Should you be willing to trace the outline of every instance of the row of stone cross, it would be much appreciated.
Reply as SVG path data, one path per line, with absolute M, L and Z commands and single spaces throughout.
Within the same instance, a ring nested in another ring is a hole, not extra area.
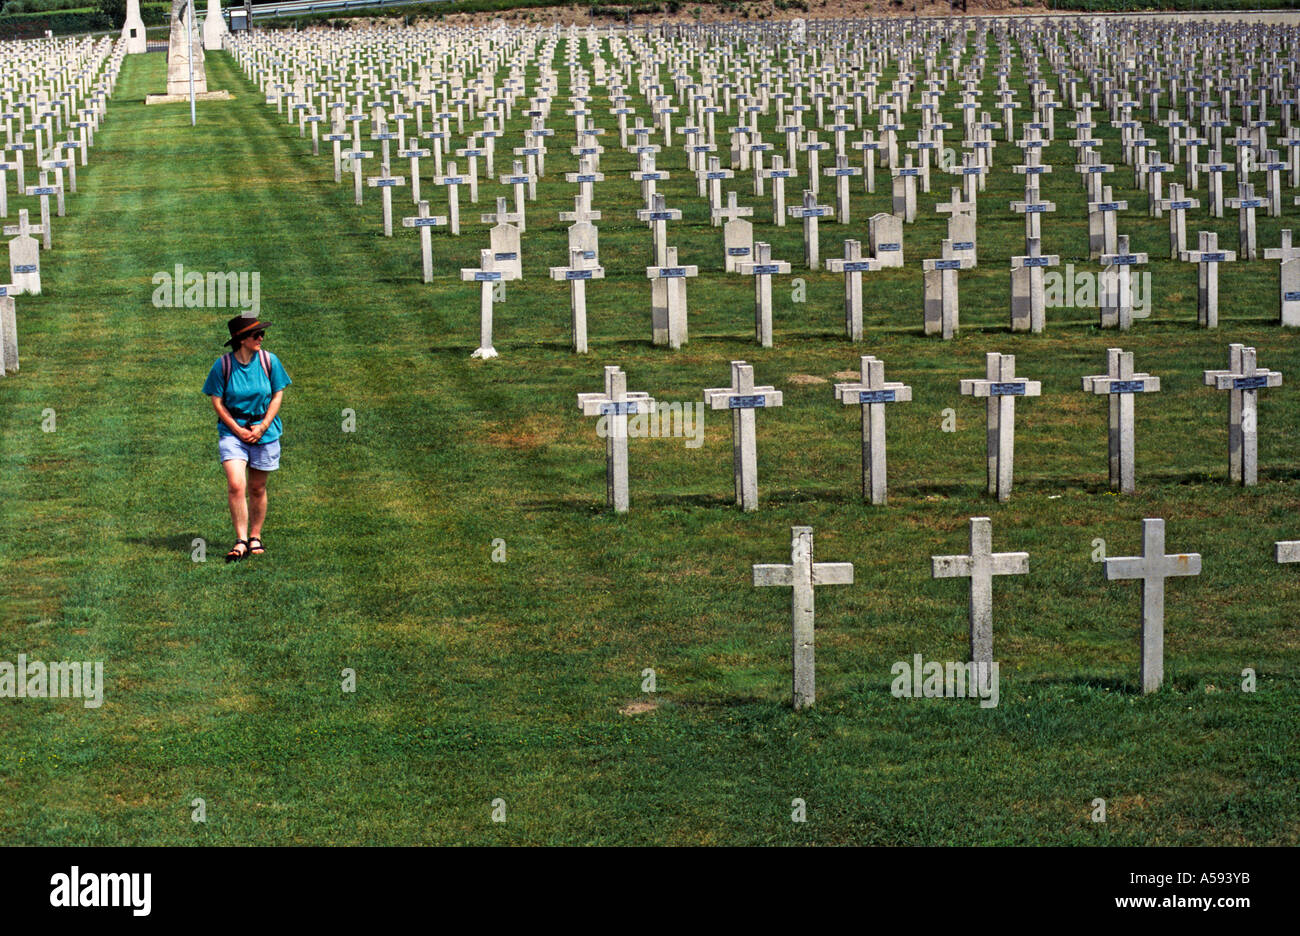
M 628 438 L 656 434 L 661 418 L 666 424 L 673 409 L 642 392 L 628 391 L 625 371 L 616 366 L 606 366 L 604 392 L 577 394 L 578 406 L 584 416 L 599 417 L 598 434 L 606 439 L 607 505 L 617 512 L 628 511 Z M 988 353 L 985 378 L 959 380 L 960 394 L 986 400 L 987 491 L 1002 503 L 1010 498 L 1013 479 L 1016 399 L 1041 395 L 1041 382 L 1015 375 L 1015 355 Z M 1247 487 L 1258 482 L 1257 392 L 1282 385 L 1282 373 L 1258 367 L 1255 348 L 1231 344 L 1228 368 L 1203 372 L 1204 385 L 1229 393 L 1229 478 Z M 1081 377 L 1082 390 L 1108 399 L 1108 464 L 1110 489 L 1127 494 L 1135 492 L 1135 395 L 1160 392 L 1160 377 L 1135 371 L 1132 353 L 1113 347 L 1108 349 L 1106 374 Z M 731 386 L 703 390 L 706 407 L 731 412 L 735 504 L 747 512 L 758 509 L 756 412 L 783 406 L 783 393 L 771 386 L 756 385 L 752 365 L 740 360 L 731 362 Z M 912 401 L 912 387 L 884 379 L 884 362 L 873 356 L 862 356 L 859 381 L 835 384 L 834 397 L 844 405 L 861 407 L 863 499 L 877 505 L 887 502 L 885 413 L 888 404 Z
M 812 527 L 793 526 L 790 564 L 753 564 L 751 577 L 755 586 L 780 586 L 792 588 L 792 640 L 793 706 L 797 709 L 815 704 L 815 638 L 814 591 L 817 586 L 854 584 L 852 562 L 818 562 L 814 560 Z M 1143 522 L 1142 555 L 1131 557 L 1106 557 L 1103 561 L 1106 580 L 1142 580 L 1139 681 L 1144 695 L 1160 689 L 1164 674 L 1165 578 L 1200 575 L 1202 557 L 1196 553 L 1165 553 L 1165 520 L 1151 517 Z M 930 557 L 932 578 L 968 578 L 970 660 L 977 668 L 994 666 L 993 639 L 993 582 L 995 576 L 1029 574 L 1028 552 L 992 552 L 992 520 L 987 517 L 970 518 L 969 554 Z M 1300 541 L 1275 542 L 1275 560 L 1280 563 L 1300 562 Z
M 16 68 L 0 82 L 0 131 L 4 132 L 3 150 L 0 154 L 0 217 L 9 217 L 9 175 L 13 174 L 17 195 L 39 199 L 40 224 L 31 224 L 28 209 L 20 208 L 16 224 L 2 226 L 3 234 L 13 236 L 8 242 L 9 282 L 0 285 L 0 377 L 19 368 L 17 315 L 13 296 L 41 293 L 40 252 L 52 248 L 51 198 L 56 216 L 65 217 L 65 171 L 68 193 L 77 193 L 77 167 L 86 167 L 96 131 L 104 118 L 126 48 L 121 40 L 48 39 L 14 45 Z M 36 179 L 30 179 L 27 173 L 36 170 Z M 66 140 L 55 139 L 66 131 Z
M 892 219 L 916 220 L 916 190 L 930 191 L 931 153 L 942 153 L 946 124 L 939 113 L 939 81 L 921 92 L 922 129 L 902 162 L 897 147 L 910 95 L 891 94 L 880 103 L 879 140 L 870 129 L 852 147 L 862 152 L 862 168 L 847 164 L 848 112 L 876 105 L 870 86 L 856 93 L 812 91 L 813 104 L 804 104 L 804 85 L 794 81 L 791 94 L 764 86 L 734 98 L 742 123 L 731 130 L 731 169 L 720 166 L 714 116 L 732 111 L 732 87 L 684 80 L 680 71 L 672 78 L 680 102 L 689 102 L 693 123 L 676 128 L 715 225 L 724 220 L 724 269 L 755 276 L 756 338 L 769 346 L 771 275 L 789 272 L 789 264 L 758 256 L 746 207 L 721 203 L 721 183 L 752 166 L 756 192 L 772 180 L 774 224 L 791 215 L 803 221 L 805 265 L 819 269 L 818 218 L 849 222 L 849 181 L 858 174 L 872 192 L 877 159 L 894 175 L 893 211 L 870 219 L 871 258 L 846 248 L 846 330 L 853 341 L 861 338 L 860 272 L 902 264 L 902 234 Z M 381 143 L 380 172 L 366 181 L 382 192 L 384 233 L 393 234 L 392 191 L 409 183 L 390 168 L 392 155 L 409 161 L 411 198 L 420 210 L 402 223 L 420 230 L 423 278 L 433 279 L 430 228 L 441 225 L 459 234 L 459 187 L 468 186 L 471 201 L 478 200 L 478 161 L 485 160 L 489 177 L 504 125 L 526 85 L 513 60 L 511 77 L 500 90 L 482 72 L 474 89 L 450 66 L 439 89 L 424 65 L 418 82 L 390 83 L 386 96 L 377 89 L 349 88 L 343 79 L 318 69 L 278 83 L 268 40 L 240 39 L 235 50 L 281 112 L 311 131 L 318 152 L 319 124 L 330 117 L 336 181 L 350 167 L 356 202 L 363 201 L 363 163 L 377 154 L 362 148 L 361 123 L 370 119 L 370 140 Z M 1115 167 L 1100 162 L 1092 110 L 1107 106 L 1137 188 L 1148 192 L 1148 212 L 1157 218 L 1169 211 L 1171 256 L 1199 265 L 1198 319 L 1205 328 L 1217 326 L 1217 264 L 1235 259 L 1236 253 L 1218 249 L 1214 232 L 1202 232 L 1197 250 L 1186 248 L 1186 214 L 1201 203 L 1176 183 L 1164 199 L 1162 176 L 1173 169 L 1154 152 L 1133 112 L 1142 107 L 1142 78 L 1135 87 L 1094 82 L 1099 105 L 1070 80 L 1061 86 L 1071 108 L 1080 182 L 1088 189 L 1089 256 L 1105 264 L 1099 324 L 1125 330 L 1132 324 L 1132 268 L 1147 261 L 1116 232 L 1118 214 L 1128 207 L 1102 180 Z M 1243 123 L 1228 142 L 1237 152 L 1233 165 L 1219 160 L 1227 122 L 1205 88 L 1187 85 L 1189 112 L 1200 114 L 1200 131 L 1173 108 L 1162 121 L 1174 163 L 1186 162 L 1187 186 L 1194 190 L 1208 173 L 1211 216 L 1223 216 L 1222 176 L 1232 170 L 1238 177 L 1239 197 L 1226 202 L 1239 211 L 1242 259 L 1255 259 L 1255 209 L 1280 213 L 1280 173 L 1288 166 L 1265 148 L 1270 121 L 1252 119 L 1267 109 L 1270 92 L 1281 114 L 1293 185 L 1300 176 L 1300 129 L 1291 127 L 1294 101 L 1280 93 L 1280 77 L 1250 99 L 1229 86 L 1219 107 L 1240 109 Z M 976 265 L 975 202 L 992 164 L 993 131 L 1005 126 L 1009 141 L 1016 109 L 1005 68 L 998 71 L 1003 122 L 979 111 L 978 80 L 964 78 L 961 107 L 967 151 L 960 161 L 940 158 L 942 168 L 961 177 L 962 186 L 937 210 L 950 212 L 949 235 L 938 258 L 925 261 L 924 330 L 950 339 L 959 329 L 956 271 Z M 686 339 L 685 282 L 699 267 L 678 263 L 666 241 L 666 222 L 681 218 L 654 189 L 670 173 L 655 166 L 654 127 L 629 126 L 632 74 L 602 74 L 604 58 L 595 56 L 597 84 L 606 84 L 622 145 L 638 156 L 641 167 L 630 175 L 640 183 L 647 206 L 637 216 L 651 226 L 652 335 L 655 342 L 678 348 Z M 481 216 L 497 223 L 478 267 L 461 269 L 461 278 L 483 282 L 479 358 L 496 356 L 491 340 L 491 305 L 505 281 L 522 277 L 518 235 L 525 230 L 525 207 L 545 169 L 550 108 L 558 86 L 554 72 L 544 63 L 527 111 L 533 125 L 513 154 L 523 157 L 498 181 L 514 188 L 514 208 Z M 1039 196 L 1039 179 L 1053 168 L 1042 162 L 1042 151 L 1055 137 L 1057 103 L 1041 80 L 1030 81 L 1033 118 L 1022 126 L 1024 163 L 1011 168 L 1026 177 L 1025 198 L 1009 206 L 1026 217 L 1026 253 L 1012 258 L 1011 329 L 1041 331 L 1045 325 L 1043 268 L 1059 264 L 1059 257 L 1040 252 L 1041 215 L 1056 208 Z M 565 178 L 579 187 L 570 235 L 569 265 L 550 268 L 551 277 L 570 281 L 574 350 L 585 350 L 585 280 L 603 276 L 595 244 L 593 191 L 600 181 L 601 129 L 593 126 L 589 78 L 570 54 L 570 99 L 579 169 Z M 1300 313 L 1300 255 L 1286 239 L 1272 254 L 1283 261 L 1280 320 L 1291 325 Z M 636 78 L 670 147 L 674 108 L 667 87 L 645 70 Z M 767 170 L 757 115 L 776 109 L 778 131 L 786 136 L 788 168 L 778 155 Z M 435 217 L 420 196 L 420 159 L 435 159 L 434 184 L 447 188 L 449 214 Z M 443 171 L 442 156 L 452 154 L 452 120 L 461 132 L 477 110 L 485 126 L 454 153 L 468 160 L 469 172 Z M 784 184 L 795 175 L 799 152 L 808 157 L 808 185 L 802 205 L 785 208 Z M 834 136 L 834 165 L 818 172 L 820 154 L 833 146 L 802 126 L 804 113 L 816 109 L 818 125 Z M 816 204 L 821 175 L 835 178 L 836 207 Z M 1254 171 L 1264 172 L 1269 197 L 1257 199 L 1248 180 Z M 408 143 L 407 123 L 415 136 L 430 140 L 431 150 Z M 545 63 L 554 55 L 553 35 L 536 59 Z M 1155 120 L 1162 90 L 1152 88 L 1150 105 Z M 1201 146 L 1213 147 L 1210 163 L 1198 160 Z M 522 50 L 518 34 L 505 43 L 504 49 Z M 426 102 L 432 130 L 422 130 Z

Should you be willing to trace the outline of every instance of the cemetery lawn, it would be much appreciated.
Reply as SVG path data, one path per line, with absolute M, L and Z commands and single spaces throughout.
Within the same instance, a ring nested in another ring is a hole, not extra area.
M 1299 844 L 1300 570 L 1272 563 L 1273 541 L 1300 538 L 1300 334 L 1278 330 L 1276 262 L 1224 264 L 1218 332 L 1196 329 L 1196 267 L 1167 261 L 1167 222 L 1150 218 L 1125 166 L 1108 179 L 1132 203 L 1119 228 L 1152 257 L 1153 315 L 1124 336 L 1098 331 L 1093 310 L 1049 308 L 1045 335 L 1009 334 L 1007 258 L 1024 244 L 1015 150 L 998 131 L 997 168 L 980 200 L 980 268 L 960 274 L 962 334 L 952 343 L 921 337 L 921 258 L 938 256 L 949 183 L 939 175 L 905 234 L 906 268 L 864 276 L 867 341 L 843 340 L 841 277 L 803 271 L 800 226 L 771 227 L 770 202 L 738 179 L 741 204 L 756 205 L 756 235 L 805 282 L 806 302 L 793 303 L 791 277 L 775 280 L 775 348 L 752 343 L 752 280 L 721 274 L 721 243 L 677 148 L 665 154 L 671 242 L 702 275 L 689 283 L 690 343 L 677 353 L 649 345 L 648 230 L 631 219 L 639 196 L 601 88 L 594 104 L 607 148 L 595 197 L 607 280 L 588 286 L 591 354 L 569 353 L 567 285 L 547 280 L 545 267 L 567 262 L 561 210 L 572 209 L 565 67 L 551 126 L 568 130 L 528 211 L 523 281 L 496 307 L 496 361 L 470 361 L 478 333 L 478 285 L 458 280 L 488 241 L 479 219 L 505 187 L 485 181 L 476 207 L 462 188 L 462 237 L 434 231 L 435 284 L 421 284 L 418 238 L 408 229 L 384 239 L 375 189 L 357 209 L 350 188 L 264 100 L 224 52 L 208 56 L 210 88 L 231 88 L 235 100 L 201 105 L 192 131 L 185 106 L 143 107 L 164 81 L 163 55 L 131 56 L 43 268 L 43 295 L 18 299 L 22 371 L 0 380 L 0 660 L 104 660 L 105 704 L 94 711 L 71 699 L 0 703 L 0 836 L 14 844 Z M 153 275 L 185 270 L 259 272 L 268 344 L 289 370 L 282 469 L 273 477 L 265 556 L 224 565 L 232 538 L 204 376 L 221 350 L 229 309 L 155 308 Z M 785 391 L 785 407 L 757 414 L 760 511 L 745 516 L 732 506 L 730 419 L 708 413 L 702 448 L 674 439 L 632 439 L 630 514 L 605 510 L 604 443 L 576 409 L 576 393 L 601 390 L 603 364 L 622 365 L 630 389 L 681 402 L 728 382 L 732 359 L 753 362 L 757 381 Z M 930 578 L 930 555 L 966 552 L 970 516 L 992 516 L 994 549 L 1030 553 L 1030 574 L 994 581 L 994 652 L 1001 666 L 1000 704 L 891 696 L 894 662 L 967 658 L 967 583 Z M 817 707 L 791 711 L 789 590 L 751 587 L 751 564 L 788 562 L 792 525 L 814 526 L 818 561 L 853 561 L 855 585 L 817 590 Z M 1167 582 L 1165 688 L 1144 698 L 1137 687 L 1140 584 L 1106 581 L 1096 554 L 1135 555 L 1144 517 L 1166 518 L 1169 551 L 1200 552 L 1204 573 Z M 1017 355 L 1017 373 L 1043 382 L 1042 396 L 1018 404 L 1015 492 L 1003 506 L 985 496 L 983 405 L 957 393 L 993 350 Z M 1201 386 L 1203 369 L 1226 367 L 1229 341 L 1247 342 L 1288 383 L 1260 394 L 1260 485 L 1247 491 L 1227 483 L 1226 395 Z M 1106 402 L 1080 392 L 1079 377 L 1104 372 L 1107 346 L 1135 351 L 1137 369 L 1161 376 L 1162 392 L 1137 401 L 1137 496 L 1120 498 L 1106 490 Z M 832 384 L 871 352 L 915 397 L 888 410 L 890 504 L 862 504 L 858 412 L 833 401 Z M 1059 209 L 1044 219 L 1043 251 L 1087 271 L 1085 211 L 1061 115 L 1043 192 Z M 872 196 L 855 180 L 852 226 L 822 223 L 822 257 L 835 256 L 890 199 L 884 171 Z M 1201 210 L 1187 222 L 1190 242 L 1209 219 L 1224 248 L 1235 248 L 1236 214 L 1214 221 Z M 1276 246 L 1282 220 L 1260 216 L 1259 247 Z M 425 161 L 425 196 L 443 214 L 447 201 Z M 807 823 L 791 823 L 792 799 L 807 801 Z M 1106 799 L 1107 822 L 1089 821 L 1094 798 Z M 356 670 L 356 692 L 341 692 L 342 669 Z M 1107 161 L 1119 162 L 1113 130 L 1105 129 Z M 1258 673 L 1257 692 L 1241 691 L 1246 668 Z M 206 823 L 190 821 L 195 798 L 205 800 Z M 507 822 L 491 822 L 494 799 L 504 799 Z

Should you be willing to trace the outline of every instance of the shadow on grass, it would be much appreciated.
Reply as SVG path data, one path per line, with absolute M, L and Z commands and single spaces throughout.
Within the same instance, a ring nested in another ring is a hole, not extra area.
M 1029 686 L 1074 686 L 1086 689 L 1100 691 L 1107 691 L 1127 695 L 1133 695 L 1140 694 L 1140 687 L 1134 682 L 1120 678 L 1091 675 L 1078 675 L 1070 677 L 1050 677 L 1030 680 Z
M 189 555 L 193 547 L 192 543 L 197 535 L 188 533 L 169 536 L 135 536 L 126 538 L 127 543 L 136 548 L 143 548 L 170 553 Z M 233 543 L 233 532 L 229 534 L 232 538 Z
M 755 696 L 730 695 L 714 698 L 660 700 L 660 708 L 678 708 L 688 710 L 702 711 L 726 709 L 732 709 L 740 707 L 759 706 L 766 708 L 788 708 L 772 701 L 771 699 Z

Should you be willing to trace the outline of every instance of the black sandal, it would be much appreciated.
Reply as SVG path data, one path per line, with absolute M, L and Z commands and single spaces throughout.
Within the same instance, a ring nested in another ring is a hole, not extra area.
M 259 555 L 265 553 L 265 549 L 260 538 L 261 537 L 250 537 L 247 542 L 250 555 Z M 253 541 L 258 543 L 257 547 L 252 546 Z
M 236 562 L 245 558 L 249 553 L 250 548 L 248 540 L 239 539 L 225 557 L 227 563 Z M 241 544 L 247 548 L 242 552 L 236 551 Z

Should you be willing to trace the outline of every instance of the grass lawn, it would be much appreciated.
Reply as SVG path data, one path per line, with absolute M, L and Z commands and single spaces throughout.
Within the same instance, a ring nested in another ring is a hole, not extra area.
M 1278 329 L 1275 261 L 1222 266 L 1220 329 L 1196 328 L 1196 267 L 1167 261 L 1167 222 L 1148 218 L 1127 166 L 1109 179 L 1131 205 L 1119 228 L 1152 257 L 1153 315 L 1124 336 L 1098 330 L 1093 309 L 1049 309 L 1045 335 L 1009 334 L 1007 256 L 1021 252 L 1019 150 L 1001 141 L 980 209 L 979 269 L 961 273 L 961 337 L 948 343 L 921 336 L 921 258 L 938 256 L 950 183 L 939 175 L 905 234 L 906 268 L 864 276 L 867 341 L 843 339 L 842 277 L 802 271 L 800 226 L 772 227 L 769 199 L 736 182 L 774 256 L 796 267 L 775 284 L 775 348 L 753 343 L 751 279 L 722 274 L 722 245 L 677 148 L 661 156 L 680 261 L 702 267 L 688 287 L 691 343 L 677 353 L 649 345 L 648 231 L 632 219 L 639 197 L 602 87 L 592 105 L 608 130 L 596 198 L 606 279 L 588 286 L 591 354 L 568 351 L 568 286 L 545 278 L 567 255 L 559 211 L 572 208 L 568 74 L 560 41 L 552 155 L 524 236 L 525 277 L 496 308 L 497 361 L 470 361 L 478 333 L 478 286 L 458 279 L 488 241 L 479 219 L 505 187 L 484 181 L 476 207 L 462 188 L 462 237 L 434 231 L 436 282 L 421 284 L 418 240 L 409 229 L 383 239 L 375 189 L 359 209 L 332 170 L 220 52 L 208 55 L 209 87 L 232 89 L 235 100 L 200 105 L 196 130 L 184 106 L 143 107 L 165 80 L 163 55 L 129 56 L 96 145 L 42 264 L 44 294 L 18 299 L 22 371 L 0 381 L 0 659 L 104 660 L 107 685 L 102 709 L 64 699 L 0 703 L 0 836 L 21 844 L 750 844 L 1296 844 L 1300 839 L 1297 732 L 1300 578 L 1272 561 L 1273 540 L 1300 538 L 1300 335 Z M 221 350 L 229 309 L 154 308 L 152 275 L 181 263 L 189 271 L 259 271 L 268 343 L 289 370 L 282 469 L 272 480 L 266 555 L 229 567 L 220 559 L 232 541 L 204 376 Z M 616 517 L 604 508 L 604 447 L 574 396 L 602 388 L 602 365 L 621 364 L 631 389 L 682 402 L 727 382 L 735 358 L 786 393 L 784 408 L 758 414 L 761 510 L 745 516 L 732 505 L 730 420 L 709 413 L 701 448 L 673 438 L 631 440 L 631 513 Z M 1028 550 L 1031 573 L 995 581 L 994 648 L 1002 670 L 1000 705 L 891 697 L 894 661 L 966 659 L 966 583 L 930 579 L 930 555 L 966 552 L 968 517 L 992 516 L 995 550 Z M 791 525 L 814 526 L 818 560 L 854 562 L 856 584 L 817 592 L 818 705 L 798 714 L 790 708 L 789 591 L 751 587 L 750 564 L 788 561 Z M 1095 540 L 1112 556 L 1138 552 L 1144 516 L 1167 519 L 1169 551 L 1201 552 L 1204 574 L 1168 583 L 1165 688 L 1144 698 L 1137 689 L 1140 585 L 1105 582 Z M 958 394 L 959 378 L 982 377 L 985 351 L 1008 352 L 1044 392 L 1018 405 L 1015 494 L 1002 506 L 985 495 L 983 405 Z M 1202 387 L 1201 371 L 1225 366 L 1229 341 L 1249 343 L 1288 384 L 1260 395 L 1260 485 L 1244 490 L 1227 483 L 1226 395 Z M 1135 351 L 1137 369 L 1161 376 L 1162 392 L 1137 402 L 1138 494 L 1120 498 L 1106 490 L 1106 402 L 1080 392 L 1079 377 L 1104 371 L 1107 346 Z M 833 400 L 832 383 L 871 352 L 915 397 L 888 409 L 890 504 L 861 503 L 859 416 Z M 1044 249 L 1089 272 L 1085 214 L 1062 110 L 1043 193 L 1059 206 L 1044 222 Z M 890 203 L 886 171 L 871 196 L 854 187 L 852 225 L 822 224 L 823 258 Z M 630 716 L 646 667 L 655 670 L 657 708 Z M 1287 188 L 1285 219 L 1259 218 L 1261 248 L 1297 219 Z M 1188 220 L 1234 249 L 1236 219 Z M 447 200 L 424 161 L 425 195 L 444 214 Z M 998 48 L 990 42 L 985 101 L 992 105 Z M 1089 821 L 1094 797 L 1107 800 L 1108 822 Z M 1258 672 L 1258 692 L 1240 692 L 1244 668 Z M 807 801 L 807 823 L 791 822 L 792 799 Z M 1115 131 L 1105 129 L 1107 161 L 1119 163 Z M 190 821 L 194 797 L 206 800 L 206 823 Z M 341 692 L 342 669 L 356 670 L 356 692 Z M 191 561 L 193 539 L 207 541 L 207 562 Z M 493 799 L 505 800 L 508 821 L 491 822 Z M 517 140 L 526 121 L 517 109 L 506 139 Z

